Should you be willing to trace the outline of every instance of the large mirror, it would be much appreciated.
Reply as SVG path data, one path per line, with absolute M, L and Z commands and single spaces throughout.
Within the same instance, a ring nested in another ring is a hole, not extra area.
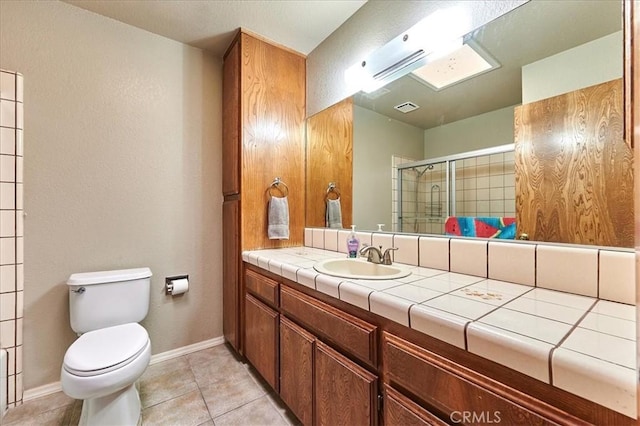
M 360 229 L 384 231 L 439 234 L 459 231 L 448 217 L 497 218 L 502 224 L 517 219 L 519 231 L 510 237 L 550 241 L 630 247 L 633 243 L 632 152 L 624 141 L 622 81 L 623 65 L 622 2 L 609 0 L 563 1 L 533 0 L 466 36 L 464 48 L 431 63 L 420 76 L 412 72 L 371 93 L 362 92 L 308 119 L 307 226 L 326 226 L 329 222 L 322 205 L 337 197 L 330 193 L 322 194 L 322 185 L 335 184 L 342 203 L 342 228 L 354 224 Z M 488 68 L 454 83 L 454 75 L 476 61 Z

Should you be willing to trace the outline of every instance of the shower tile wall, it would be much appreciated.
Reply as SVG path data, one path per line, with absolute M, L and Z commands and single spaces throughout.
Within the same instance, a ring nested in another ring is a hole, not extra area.
M 22 362 L 23 282 L 23 179 L 23 76 L 15 72 L 0 70 L 0 347 L 8 351 L 8 408 L 22 404 L 23 387 L 22 382 Z
M 456 216 L 484 216 L 515 217 L 515 189 L 514 156 L 513 152 L 496 154 L 456 161 Z

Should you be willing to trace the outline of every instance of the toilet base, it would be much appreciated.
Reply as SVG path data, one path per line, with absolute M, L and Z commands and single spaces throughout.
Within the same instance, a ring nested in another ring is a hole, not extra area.
M 128 426 L 134 426 L 140 424 L 141 416 L 141 403 L 135 383 L 127 387 L 114 393 L 102 397 L 84 400 L 83 403 L 79 426 L 111 426 L 115 425 Z

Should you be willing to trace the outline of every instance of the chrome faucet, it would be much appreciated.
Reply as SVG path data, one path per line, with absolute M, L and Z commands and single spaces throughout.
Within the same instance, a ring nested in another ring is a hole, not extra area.
M 377 264 L 392 265 L 391 256 L 391 251 L 398 249 L 396 248 L 389 248 L 384 251 L 384 255 L 382 252 L 382 246 L 379 246 L 379 248 L 372 246 L 364 246 L 359 253 L 364 256 L 367 253 L 367 261 Z

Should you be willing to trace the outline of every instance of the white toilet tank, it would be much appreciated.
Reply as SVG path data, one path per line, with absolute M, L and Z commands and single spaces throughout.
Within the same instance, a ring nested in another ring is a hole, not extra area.
M 150 278 L 153 274 L 149 268 L 138 268 L 134 269 L 92 272 L 71 274 L 67 282 L 69 289 L 70 315 L 71 329 L 80 334 L 94 330 L 127 323 L 137 323 L 146 317 L 149 308 L 150 292 Z

